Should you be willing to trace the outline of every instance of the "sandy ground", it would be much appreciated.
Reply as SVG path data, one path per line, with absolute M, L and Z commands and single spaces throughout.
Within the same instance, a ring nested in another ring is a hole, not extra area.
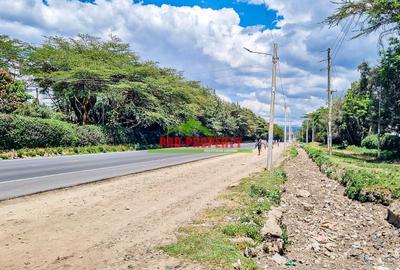
M 282 206 L 284 213 L 284 222 L 287 226 L 290 244 L 286 256 L 291 259 L 301 261 L 302 265 L 292 268 L 301 269 L 368 269 L 391 270 L 400 269 L 400 231 L 396 229 L 385 220 L 387 212 L 386 208 L 380 204 L 366 203 L 351 200 L 344 196 L 344 187 L 337 182 L 328 178 L 320 172 L 317 166 L 308 157 L 304 150 L 299 149 L 299 156 L 286 163 L 285 168 L 288 178 L 282 200 Z M 265 269 L 283 269 L 290 268 L 279 266 L 270 261 Z
M 165 269 L 170 266 L 185 268 L 185 263 L 168 257 L 160 252 L 157 247 L 174 240 L 174 233 L 178 227 L 190 222 L 203 209 L 213 205 L 218 194 L 230 185 L 254 172 L 262 170 L 266 162 L 265 150 L 263 155 L 249 154 L 238 154 L 215 158 L 138 174 L 71 188 L 39 194 L 23 198 L 0 202 L 0 269 Z M 283 146 L 274 151 L 281 154 Z

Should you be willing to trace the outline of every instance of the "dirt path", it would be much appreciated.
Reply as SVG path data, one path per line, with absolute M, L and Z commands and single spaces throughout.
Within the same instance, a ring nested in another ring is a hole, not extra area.
M 189 222 L 203 209 L 210 206 L 219 193 L 227 187 L 254 172 L 263 169 L 266 159 L 265 154 L 261 156 L 254 154 L 236 154 L 153 171 L 88 185 L 50 192 L 4 202 L 0 202 L 0 269 L 165 269 L 167 265 L 179 263 L 174 259 L 168 258 L 159 252 L 156 247 L 174 239 L 174 231 L 181 225 Z M 281 152 L 282 147 L 275 152 Z
M 385 221 L 386 211 L 383 206 L 370 203 L 363 204 L 351 200 L 344 196 L 344 188 L 334 181 L 329 179 L 320 172 L 315 164 L 309 159 L 304 151 L 299 148 L 299 156 L 287 163 L 285 167 L 288 177 L 288 181 L 285 186 L 286 190 L 283 197 L 282 207 L 284 211 L 284 222 L 287 226 L 289 234 L 290 245 L 287 254 L 288 258 L 304 262 L 301 266 L 291 267 L 295 269 L 381 269 L 400 269 L 400 242 L 399 231 L 395 229 Z M 271 262 L 269 269 L 281 269 L 284 267 Z

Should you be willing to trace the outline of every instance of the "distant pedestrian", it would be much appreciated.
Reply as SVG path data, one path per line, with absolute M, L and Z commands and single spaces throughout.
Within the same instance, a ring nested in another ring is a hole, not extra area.
M 263 144 L 261 139 L 257 139 L 259 140 L 256 140 L 255 148 L 259 149 L 258 150 L 258 155 L 262 154 L 261 153 L 262 146 Z

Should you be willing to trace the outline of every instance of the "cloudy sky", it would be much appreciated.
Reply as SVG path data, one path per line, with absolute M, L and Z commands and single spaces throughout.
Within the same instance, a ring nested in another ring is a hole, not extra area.
M 217 93 L 225 100 L 236 102 L 251 109 L 259 115 L 269 118 L 269 98 L 271 86 L 271 57 L 249 54 L 243 47 L 264 52 L 271 52 L 273 40 L 279 44 L 281 80 L 278 80 L 277 111 L 278 122 L 283 123 L 283 105 L 285 99 L 289 108 L 289 117 L 294 123 L 299 123 L 303 115 L 325 104 L 326 96 L 326 71 L 320 71 L 327 64 L 320 61 L 326 57 L 326 49 L 333 46 L 345 25 L 330 29 L 321 22 L 336 9 L 329 0 L 259 0 L 84 0 L 0 0 L 0 33 L 37 44 L 43 42 L 43 36 L 58 35 L 73 37 L 80 33 L 106 38 L 111 33 L 120 36 L 144 60 L 151 60 L 159 62 L 160 66 L 171 67 L 183 72 L 186 78 L 200 81 L 206 86 L 215 88 Z M 355 40 L 350 40 L 352 33 L 348 33 L 340 50 L 336 52 L 333 87 L 340 94 L 350 86 L 351 81 L 358 78 L 356 67 L 363 59 L 374 64 L 378 56 L 377 39 L 374 35 Z

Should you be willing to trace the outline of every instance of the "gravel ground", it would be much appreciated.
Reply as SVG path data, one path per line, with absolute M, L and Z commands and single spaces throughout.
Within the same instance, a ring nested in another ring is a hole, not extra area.
M 290 244 L 285 257 L 303 263 L 294 267 L 283 266 L 270 259 L 266 260 L 265 269 L 283 269 L 287 268 L 296 269 L 377 269 L 382 270 L 400 269 L 400 233 L 385 220 L 387 213 L 386 208 L 381 205 L 369 203 L 362 204 L 351 200 L 344 196 L 344 188 L 336 182 L 323 175 L 303 150 L 299 148 L 299 156 L 286 163 L 285 167 L 288 177 L 282 202 L 283 218 L 283 223 L 287 225 Z
M 157 247 L 175 240 L 174 231 L 179 227 L 192 221 L 200 211 L 215 204 L 215 199 L 219 193 L 230 185 L 255 172 L 262 170 L 266 163 L 265 150 L 263 155 L 249 154 L 237 154 L 210 159 L 106 181 L 49 192 L 12 200 L 0 202 L 0 269 L 142 269 L 164 269 L 168 266 L 180 266 L 180 268 L 193 269 L 197 267 L 162 254 Z M 276 154 L 280 154 L 283 147 L 276 149 Z

